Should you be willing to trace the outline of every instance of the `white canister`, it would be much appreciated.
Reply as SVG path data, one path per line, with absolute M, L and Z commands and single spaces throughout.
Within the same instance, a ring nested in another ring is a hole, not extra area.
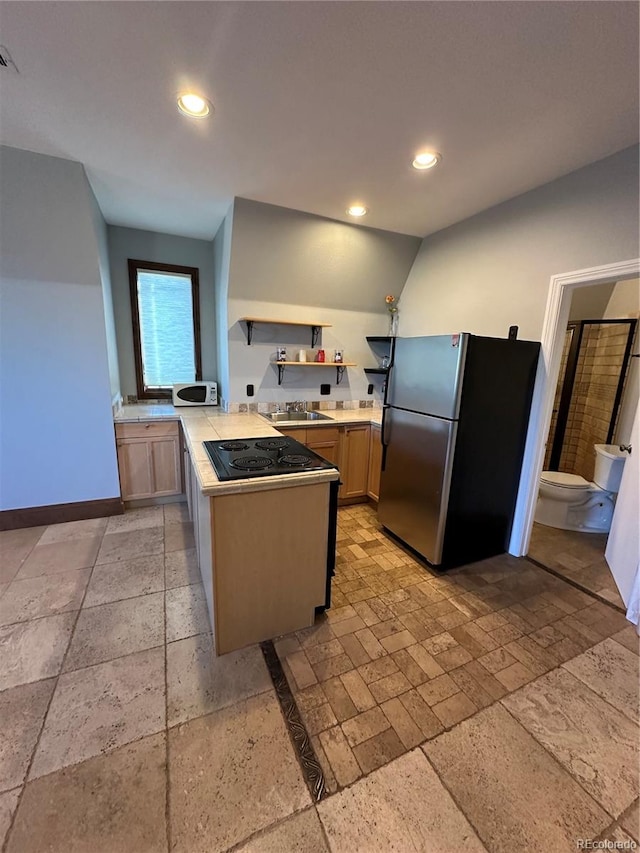
M 305 349 L 301 349 L 298 353 L 298 361 L 301 362 L 306 362 L 307 360 L 307 354 Z

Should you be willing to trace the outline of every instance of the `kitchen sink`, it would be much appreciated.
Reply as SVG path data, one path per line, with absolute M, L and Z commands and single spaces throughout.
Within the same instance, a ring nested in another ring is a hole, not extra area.
M 275 423 L 283 423 L 304 422 L 322 420 L 330 420 L 334 419 L 329 416 L 316 411 L 306 411 L 298 412 L 293 411 L 289 412 L 275 412 L 262 414 L 263 417 Z

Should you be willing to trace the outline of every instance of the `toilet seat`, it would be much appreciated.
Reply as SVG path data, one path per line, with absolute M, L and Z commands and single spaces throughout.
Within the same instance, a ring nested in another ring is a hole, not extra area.
M 554 486 L 560 486 L 569 489 L 583 489 L 593 486 L 588 481 L 579 475 L 554 471 L 543 471 L 540 478 L 543 483 Z

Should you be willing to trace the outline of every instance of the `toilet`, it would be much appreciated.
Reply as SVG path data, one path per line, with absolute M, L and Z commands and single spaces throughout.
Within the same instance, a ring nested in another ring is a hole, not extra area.
M 620 485 L 625 459 L 629 453 L 614 445 L 594 444 L 596 456 L 594 481 L 590 483 L 579 475 L 553 471 L 543 471 L 540 480 L 539 492 L 535 515 L 535 521 L 546 526 L 575 531 L 600 533 L 609 531 L 612 519 L 616 496 Z

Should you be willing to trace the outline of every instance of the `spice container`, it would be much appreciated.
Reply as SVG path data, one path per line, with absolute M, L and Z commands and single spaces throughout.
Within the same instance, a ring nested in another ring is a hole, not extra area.
M 298 362 L 306 362 L 307 360 L 307 354 L 305 349 L 301 349 L 298 353 Z
M 334 362 L 337 363 L 342 363 L 343 361 L 343 351 L 340 349 L 336 349 L 334 355 Z
M 279 362 L 283 362 L 287 360 L 287 352 L 286 347 L 278 347 L 277 349 L 276 360 Z
M 318 362 L 325 362 L 325 352 L 323 349 L 319 349 L 316 358 L 317 363 Z

